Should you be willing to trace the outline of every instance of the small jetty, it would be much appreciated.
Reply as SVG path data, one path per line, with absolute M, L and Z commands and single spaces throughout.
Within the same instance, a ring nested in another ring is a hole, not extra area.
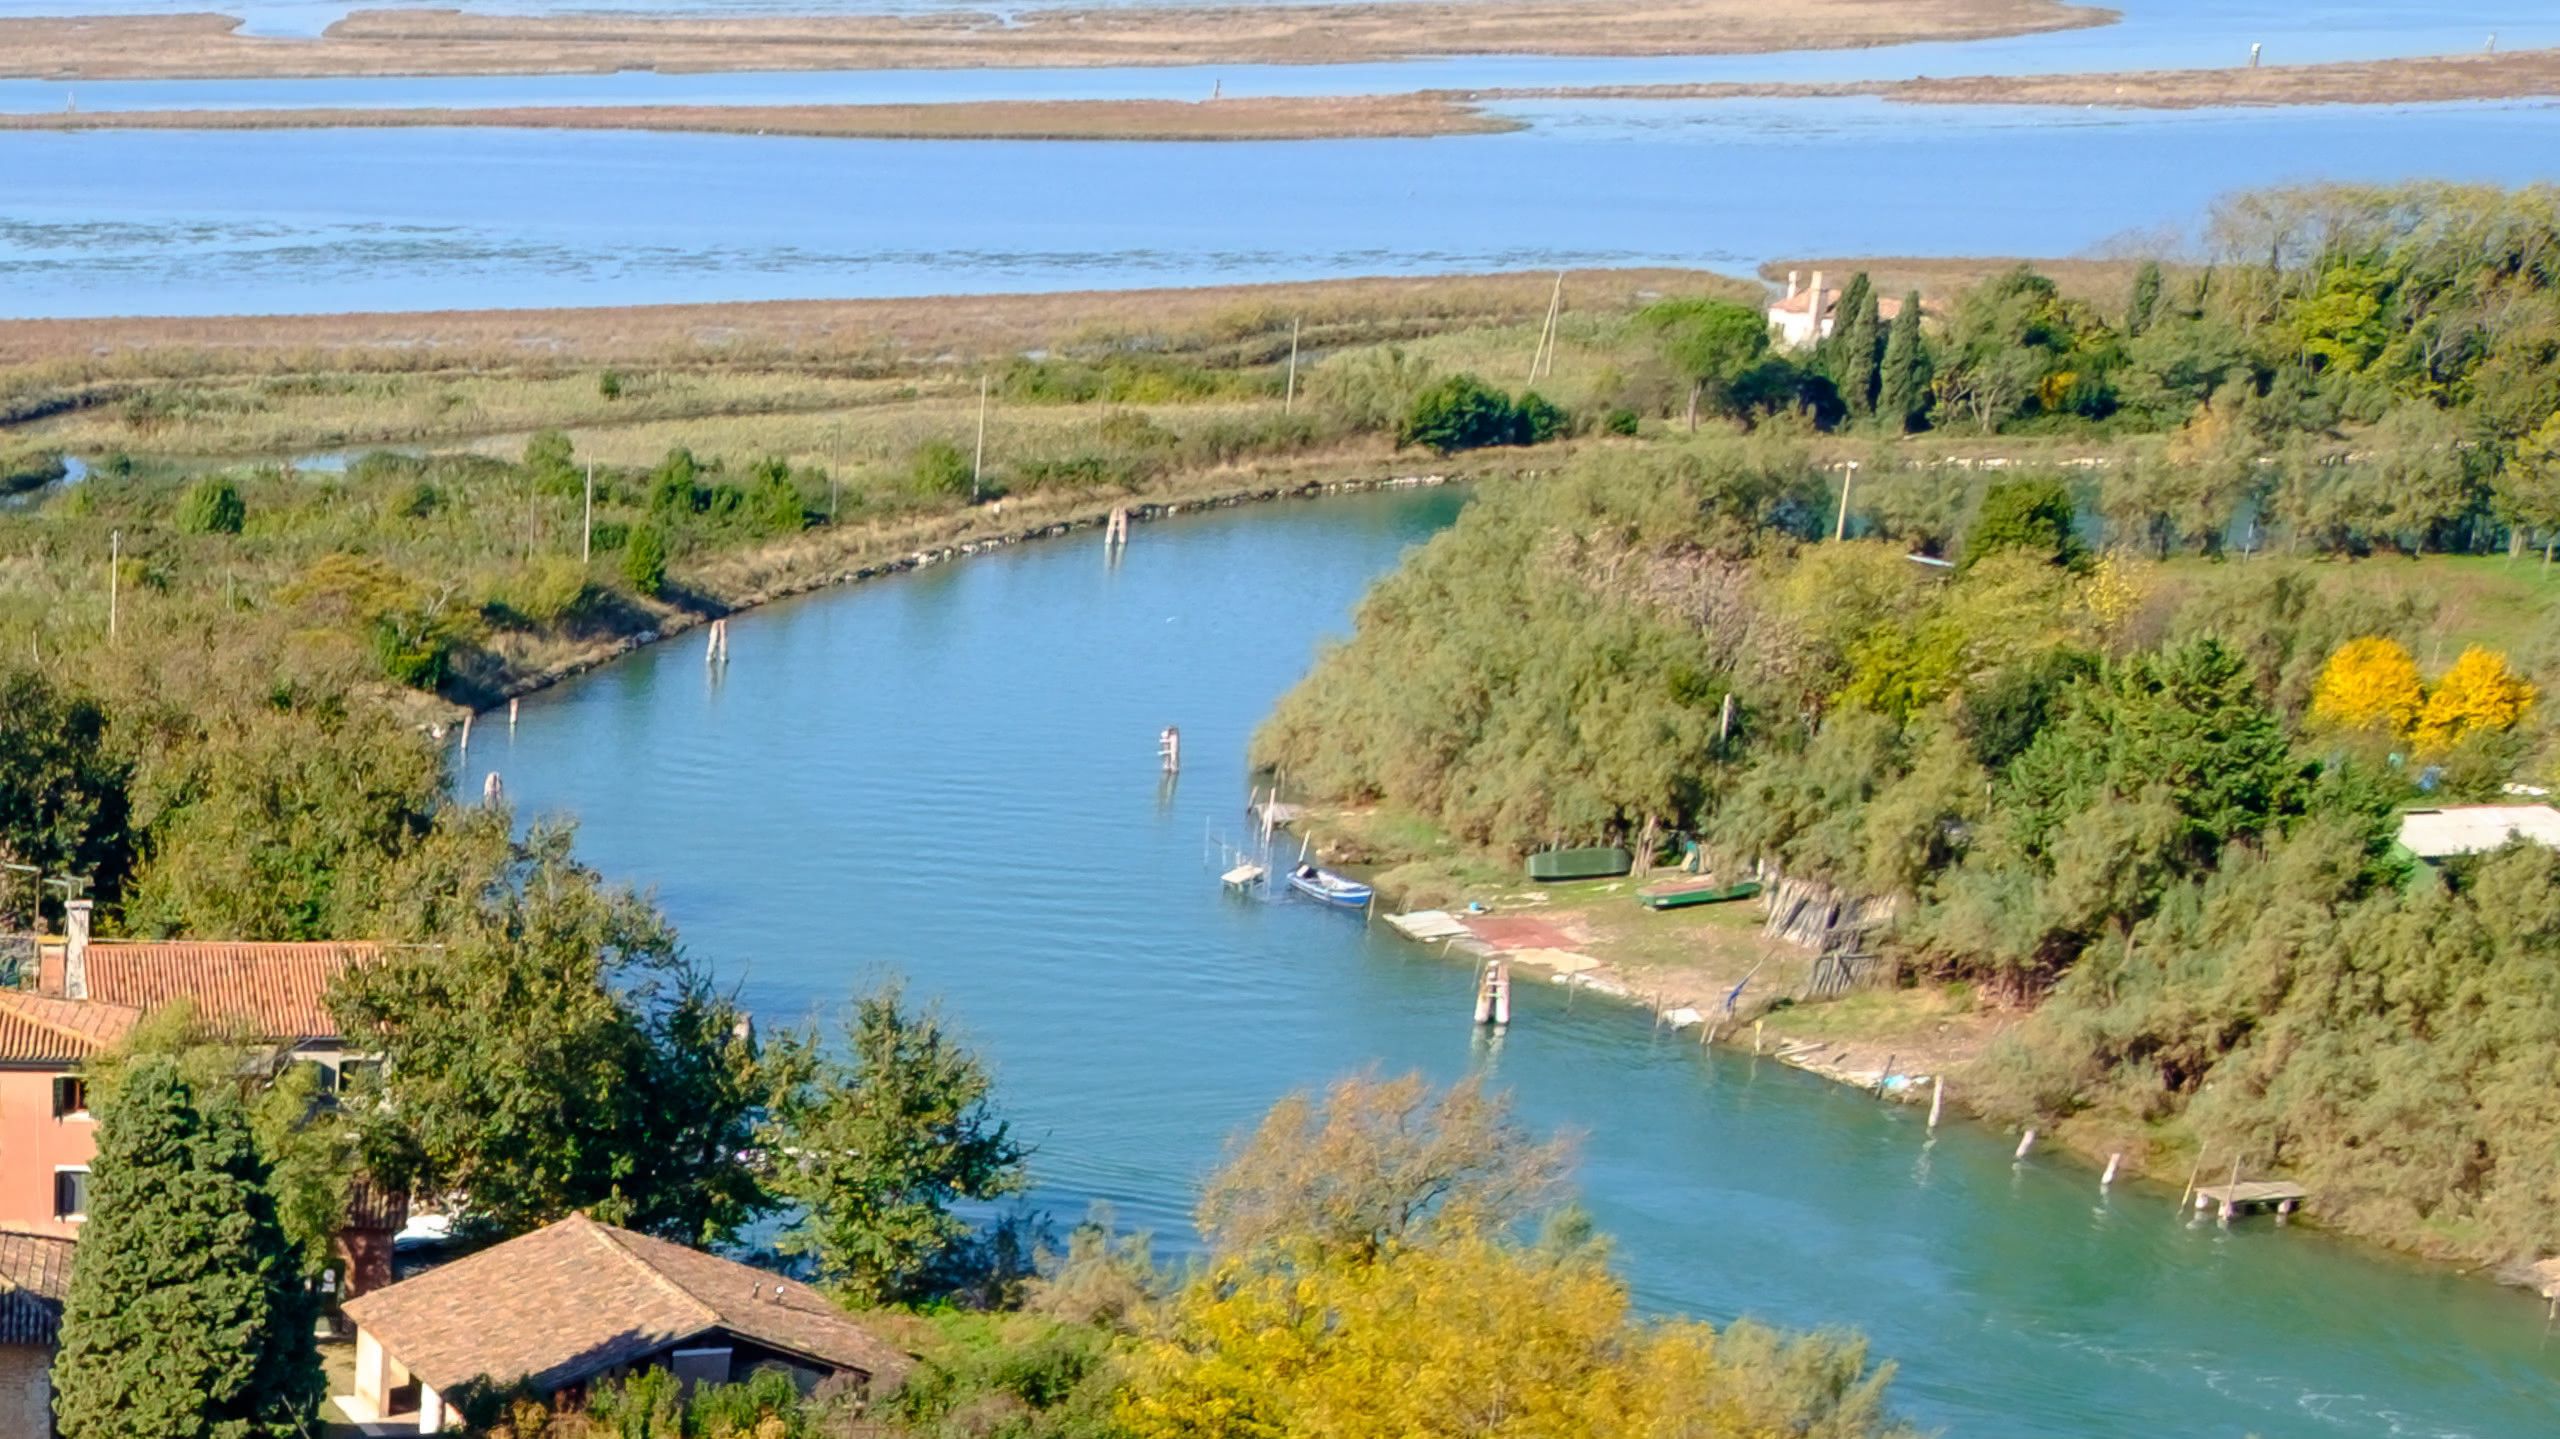
M 1466 925 L 1443 910 L 1424 910 L 1383 916 L 1384 920 L 1399 933 L 1412 940 L 1427 943 L 1460 939 L 1470 937 L 1472 933 Z
M 2194 1192 L 2194 1205 L 2197 1210 L 2216 1209 L 2220 1219 L 2228 1220 L 2250 1214 L 2273 1212 L 2281 1221 L 2290 1217 L 2308 1197 L 2308 1192 L 2298 1184 L 2282 1181 L 2234 1181 L 2229 1183 L 2198 1186 Z

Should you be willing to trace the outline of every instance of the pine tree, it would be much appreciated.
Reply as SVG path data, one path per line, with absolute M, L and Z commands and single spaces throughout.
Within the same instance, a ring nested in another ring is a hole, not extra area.
M 2163 281 L 2161 268 L 2156 261 L 2146 261 L 2139 269 L 2134 281 L 2125 329 L 2128 336 L 2137 336 L 2149 329 L 2158 317 Z
M 1908 294 L 1892 323 L 1883 354 L 1878 388 L 1877 411 L 1892 431 L 1905 432 L 1926 421 L 1933 369 L 1921 327 L 1922 312 L 1920 294 L 1915 290 Z
M 1833 333 L 1824 343 L 1822 363 L 1852 418 L 1863 419 L 1873 412 L 1880 371 L 1879 362 L 1885 338 L 1878 301 L 1867 273 L 1861 271 L 1853 275 L 1836 309 Z
M 197 1091 L 174 1058 L 154 1055 L 132 1063 L 103 1102 L 86 1224 L 68 1294 L 54 1373 L 57 1415 L 65 1439 L 284 1439 L 311 1431 L 324 1386 L 311 1331 L 315 1316 L 297 1255 L 280 1226 L 244 1113 L 235 1096 Z

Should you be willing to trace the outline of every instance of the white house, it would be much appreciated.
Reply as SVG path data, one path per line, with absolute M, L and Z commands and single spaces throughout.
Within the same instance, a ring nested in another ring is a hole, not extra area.
M 1833 334 L 1837 308 L 1844 292 L 1838 287 L 1826 287 L 1824 271 L 1813 270 L 1810 285 L 1799 287 L 1800 271 L 1789 271 L 1786 295 L 1768 305 L 1766 313 L 1781 348 L 1804 349 Z M 1902 300 L 1889 296 L 1878 296 L 1879 320 L 1890 323 L 1900 312 Z

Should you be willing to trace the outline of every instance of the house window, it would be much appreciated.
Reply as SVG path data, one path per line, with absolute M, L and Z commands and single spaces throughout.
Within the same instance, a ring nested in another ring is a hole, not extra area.
M 359 1097 L 378 1093 L 382 1081 L 383 1065 L 379 1059 L 341 1059 L 335 1073 L 337 1091 L 342 1094 L 351 1094 Z
M 86 1168 L 58 1168 L 55 1173 L 55 1217 L 59 1220 L 73 1221 L 86 1219 L 88 1211 L 90 1173 Z
M 74 1076 L 57 1076 L 52 1081 L 53 1101 L 53 1113 L 56 1118 L 88 1118 L 88 1097 L 85 1079 Z

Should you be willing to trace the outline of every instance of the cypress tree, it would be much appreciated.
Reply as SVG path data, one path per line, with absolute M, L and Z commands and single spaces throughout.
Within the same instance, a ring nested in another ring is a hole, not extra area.
M 101 1113 L 86 1225 L 70 1282 L 55 1369 L 56 1413 L 65 1439 L 285 1439 L 312 1431 L 324 1385 L 312 1335 L 315 1314 L 296 1251 L 282 1232 L 241 1103 L 228 1092 L 199 1093 L 173 1058 L 154 1056 L 134 1061 L 107 1096 Z
M 1909 292 L 1891 325 L 1883 353 L 1876 411 L 1895 432 L 1907 432 L 1926 419 L 1933 368 L 1921 327 L 1922 310 L 1919 291 Z
M 2157 316 L 2163 282 L 2161 269 L 2157 261 L 2146 261 L 2139 269 L 2134 281 L 2125 332 L 2130 336 L 2138 336 L 2150 328 Z
M 1833 333 L 1825 343 L 1824 366 L 1852 418 L 1864 419 L 1873 412 L 1879 377 L 1879 361 L 1885 339 L 1878 300 L 1867 273 L 1860 271 L 1852 277 L 1837 308 Z

